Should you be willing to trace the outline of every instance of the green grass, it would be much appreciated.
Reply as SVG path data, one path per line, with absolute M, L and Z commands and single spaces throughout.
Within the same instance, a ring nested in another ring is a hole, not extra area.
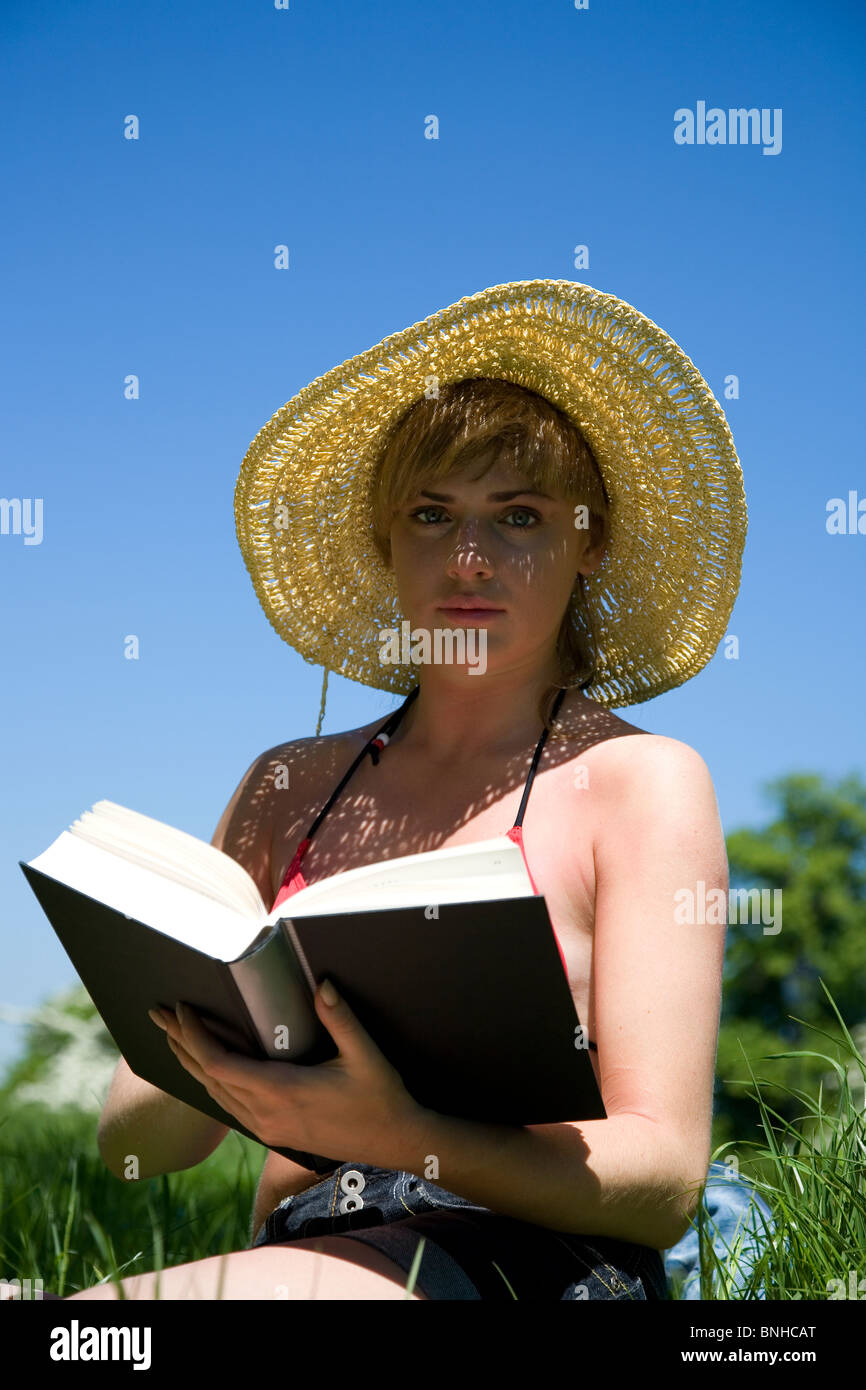
M 124 1296 L 120 1281 L 126 1277 L 247 1248 L 252 1238 L 251 1214 L 265 1149 L 231 1130 L 214 1154 L 196 1168 L 135 1183 L 122 1182 L 107 1171 L 96 1146 L 97 1117 L 72 1109 L 49 1113 L 41 1106 L 8 1107 L 0 1123 L 0 1280 L 40 1280 L 43 1291 L 66 1296 L 109 1280 L 117 1285 L 119 1298 Z M 423 1250 L 421 1242 L 407 1280 L 407 1297 L 413 1290 Z
M 253 1200 L 265 1150 L 233 1131 L 207 1160 L 194 1169 L 135 1183 L 122 1182 L 107 1171 L 96 1145 L 97 1118 L 72 1109 L 48 1114 L 42 1107 L 30 1106 L 8 1111 L 0 1124 L 0 1278 L 41 1278 L 45 1291 L 66 1295 L 97 1284 L 109 1276 L 119 1278 L 248 1247 Z
M 11 1108 L 0 1122 L 0 1279 L 41 1279 L 44 1291 L 67 1296 L 93 1285 L 250 1247 L 251 1211 L 265 1150 L 232 1130 L 208 1160 L 191 1170 L 132 1184 L 119 1181 L 106 1170 L 96 1147 L 96 1117 L 72 1110 L 52 1112 L 34 1106 Z M 769 1299 L 824 1299 L 840 1295 L 832 1281 L 866 1280 L 866 1063 L 837 1012 L 843 1036 L 830 1041 L 849 1052 L 853 1063 L 844 1065 L 823 1053 L 784 1053 L 775 1056 L 813 1055 L 824 1058 L 840 1080 L 830 1105 L 821 1089 L 816 1097 L 793 1091 L 803 1108 L 795 1123 L 783 1120 L 763 1102 L 760 1082 L 746 1058 L 764 1133 L 763 1144 L 736 1143 L 741 1172 L 750 1177 L 773 1212 L 776 1231 L 764 1234 L 759 1258 L 744 1277 L 738 1248 L 718 1251 L 705 1207 L 701 1207 L 697 1223 L 701 1247 L 701 1299 L 755 1298 L 760 1290 Z M 406 1298 L 413 1290 L 423 1248 L 421 1243 L 407 1281 Z M 748 1165 L 739 1155 L 754 1148 Z
M 781 1087 L 803 1107 L 795 1121 L 786 1120 L 764 1103 L 760 1082 L 746 1058 L 764 1136 L 762 1144 L 726 1144 L 712 1156 L 724 1162 L 724 1149 L 755 1149 L 751 1163 L 739 1165 L 772 1210 L 774 1230 L 768 1228 L 760 1211 L 754 1216 L 760 1254 L 744 1268 L 740 1238 L 733 1249 L 721 1243 L 704 1207 L 698 1213 L 702 1300 L 742 1300 L 759 1296 L 775 1300 L 848 1298 L 852 1271 L 855 1286 L 864 1281 L 857 1298 L 866 1298 L 866 1063 L 822 981 L 841 1030 L 841 1038 L 797 1019 L 812 1031 L 830 1040 L 848 1061 L 844 1063 L 822 1052 L 802 1050 L 769 1055 L 771 1059 L 810 1056 L 824 1060 L 839 1080 L 828 1105 L 822 1086 L 816 1096 Z M 671 1281 L 671 1295 L 676 1298 L 677 1284 Z

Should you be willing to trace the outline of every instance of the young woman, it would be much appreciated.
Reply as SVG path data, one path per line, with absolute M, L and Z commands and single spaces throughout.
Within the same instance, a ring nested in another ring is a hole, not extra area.
M 724 631 L 736 591 L 746 523 L 739 467 L 720 408 L 690 362 L 659 328 L 622 302 L 570 282 L 523 282 L 486 291 L 381 344 L 304 389 L 256 438 L 244 462 L 236 500 L 240 545 L 269 620 L 307 659 L 407 696 L 391 717 L 339 735 L 297 740 L 266 751 L 249 768 L 223 814 L 213 842 L 244 864 L 270 904 L 315 881 L 370 862 L 508 835 L 521 846 L 532 890 L 544 894 L 608 1118 L 516 1128 L 462 1120 L 421 1107 L 344 1001 L 315 1000 L 340 1056 L 317 1068 L 248 1060 L 226 1052 L 190 1009 L 155 1019 L 181 1063 L 265 1144 L 295 1150 L 298 1164 L 270 1151 L 259 1183 L 249 1249 L 123 1280 L 126 1297 L 167 1298 L 403 1299 L 414 1263 L 413 1298 L 536 1299 L 666 1298 L 662 1253 L 686 1235 L 708 1167 L 725 927 L 682 922 L 674 904 L 684 889 L 727 889 L 727 857 L 710 775 L 701 755 L 675 738 L 649 734 L 609 710 L 678 685 L 707 663 Z M 121 1060 L 100 1124 L 100 1152 L 116 1175 L 135 1151 L 141 1178 L 194 1165 L 212 1152 L 228 1130 L 136 1078 Z M 382 664 L 385 636 L 402 618 L 415 634 L 473 632 L 484 661 L 430 659 L 408 669 Z M 302 1164 L 313 1153 L 349 1155 L 325 1178 Z M 116 1297 L 105 1284 L 74 1298 Z

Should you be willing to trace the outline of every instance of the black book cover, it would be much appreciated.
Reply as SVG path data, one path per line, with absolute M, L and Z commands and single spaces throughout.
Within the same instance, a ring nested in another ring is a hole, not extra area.
M 420 1104 L 436 1112 L 487 1122 L 521 1125 L 606 1117 L 587 1049 L 574 1046 L 579 1022 L 543 897 L 437 905 L 434 909 L 399 907 L 292 918 L 287 911 L 316 984 L 329 977 Z M 25 876 L 119 1050 L 133 1072 L 170 1095 L 255 1140 L 263 1142 L 224 1110 L 176 1059 L 146 1011 L 158 1003 L 173 1009 L 176 999 L 189 1003 L 224 1045 L 246 1056 L 269 1061 L 229 966 L 19 861 Z M 266 1146 L 316 1173 L 326 1173 L 355 1156 L 328 1158 L 284 1147 Z M 317 1043 L 295 1063 L 316 1064 L 337 1055 L 335 1044 L 322 1026 Z

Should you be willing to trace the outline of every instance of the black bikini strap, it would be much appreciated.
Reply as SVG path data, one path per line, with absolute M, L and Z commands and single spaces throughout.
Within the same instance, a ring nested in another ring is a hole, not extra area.
M 521 826 L 533 780 L 549 730 L 547 725 L 542 732 L 536 747 L 518 811 L 514 826 Z M 555 718 L 565 694 L 565 688 L 561 688 L 554 702 L 550 717 L 551 721 Z
M 322 808 L 306 833 L 305 839 L 309 841 L 368 752 L 372 756 L 374 765 L 378 763 L 380 747 L 376 745 L 375 740 L 380 739 L 383 734 L 390 738 L 411 703 L 417 696 L 420 690 L 420 685 L 415 687 L 400 707 L 392 713 L 378 731 L 367 742 L 336 787 L 328 800 Z
M 419 693 L 420 685 L 415 687 L 398 710 L 393 713 L 379 731 L 369 741 L 363 753 L 370 753 L 374 766 L 378 764 L 380 752 L 390 738 L 402 719 L 409 706 Z M 382 735 L 386 735 L 384 744 L 382 741 Z
M 383 734 L 389 738 L 398 726 L 408 708 L 421 691 L 418 684 L 397 710 L 392 713 L 378 731 L 368 741 L 352 763 L 307 831 L 305 839 L 310 840 L 327 813 L 338 798 L 366 755 L 371 754 L 374 765 L 378 764 L 379 754 L 382 745 L 377 743 Z M 535 773 L 549 732 L 545 726 L 536 747 L 514 826 L 521 826 Z M 565 694 L 565 687 L 558 693 L 551 712 L 551 721 L 555 718 Z

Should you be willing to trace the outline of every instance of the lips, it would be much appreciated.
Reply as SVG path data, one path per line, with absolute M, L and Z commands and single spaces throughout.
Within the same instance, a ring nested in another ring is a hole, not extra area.
M 465 606 L 455 607 L 450 606 L 440 608 L 447 624 L 454 628 L 471 627 L 478 630 L 485 630 L 495 623 L 497 619 L 505 616 L 505 610 L 492 607 L 469 607 Z
M 479 613 L 504 612 L 502 608 L 490 604 L 484 600 L 474 596 L 458 596 L 440 606 L 440 611 L 464 611 L 475 614 Z

